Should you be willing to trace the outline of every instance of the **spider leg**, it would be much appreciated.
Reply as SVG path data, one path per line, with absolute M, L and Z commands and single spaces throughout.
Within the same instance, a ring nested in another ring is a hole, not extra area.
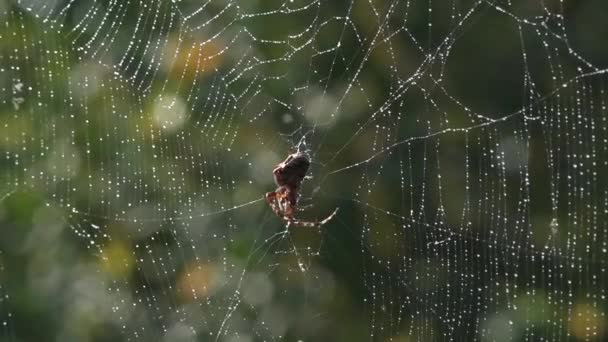
M 329 216 L 324 219 L 320 221 L 301 221 L 294 218 L 283 217 L 283 219 L 287 222 L 288 226 L 293 225 L 299 227 L 306 227 L 310 228 L 323 226 L 325 224 L 331 220 L 337 213 L 339 208 L 336 208 Z
M 302 211 L 314 207 L 314 202 L 312 197 L 300 197 L 298 198 L 297 211 Z
M 319 222 L 320 227 L 322 225 L 323 225 L 331 220 L 337 213 L 339 209 L 339 207 L 337 207 L 330 215 L 323 220 Z
M 275 201 L 277 193 L 273 191 L 274 192 L 269 192 L 265 194 L 265 198 L 269 204 L 272 204 L 274 200 Z
M 280 217 L 283 217 L 283 213 L 281 210 L 277 194 L 277 192 L 268 192 L 270 193 L 266 193 L 266 199 L 271 208 L 276 215 Z
M 278 204 L 279 208 L 283 213 L 287 213 L 287 210 L 288 206 L 287 202 L 285 198 L 279 198 L 278 200 Z
M 299 211 L 303 211 L 311 208 L 315 205 L 311 203 L 312 204 L 308 204 L 303 206 L 298 206 L 297 210 Z

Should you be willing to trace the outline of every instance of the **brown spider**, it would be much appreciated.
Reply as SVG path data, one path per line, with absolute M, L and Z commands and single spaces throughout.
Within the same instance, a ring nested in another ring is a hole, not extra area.
M 288 155 L 285 161 L 277 165 L 273 172 L 274 179 L 278 187 L 275 191 L 266 193 L 265 197 L 270 206 L 277 216 L 281 218 L 286 222 L 288 227 L 291 225 L 302 227 L 314 227 L 321 226 L 328 222 L 336 215 L 338 208 L 324 220 L 315 222 L 307 221 L 301 221 L 295 217 L 299 196 L 299 192 L 301 184 L 305 177 L 310 165 L 310 162 L 306 154 L 299 152 Z

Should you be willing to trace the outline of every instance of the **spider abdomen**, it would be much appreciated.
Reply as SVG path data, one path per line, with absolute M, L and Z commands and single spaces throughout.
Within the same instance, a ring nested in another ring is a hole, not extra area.
M 291 155 L 282 163 L 277 166 L 273 171 L 275 183 L 279 186 L 286 186 L 295 190 L 299 189 L 300 185 L 307 173 L 310 165 L 310 162 L 304 154 L 298 153 Z

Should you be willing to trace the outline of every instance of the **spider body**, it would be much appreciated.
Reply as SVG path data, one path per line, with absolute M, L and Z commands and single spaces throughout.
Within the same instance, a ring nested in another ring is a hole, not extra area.
M 295 218 L 298 203 L 300 186 L 306 175 L 310 166 L 310 161 L 307 155 L 301 152 L 297 152 L 289 155 L 282 163 L 277 165 L 273 171 L 274 180 L 278 187 L 275 191 L 267 193 L 265 197 L 274 212 L 286 222 L 288 226 L 292 225 L 304 227 L 311 227 L 320 226 L 331 220 L 338 210 L 336 209 L 332 214 L 322 221 L 317 222 L 301 221 Z

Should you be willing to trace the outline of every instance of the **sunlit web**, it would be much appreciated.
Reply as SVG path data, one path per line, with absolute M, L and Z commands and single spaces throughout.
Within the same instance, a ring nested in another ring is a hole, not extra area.
M 560 340 L 606 338 L 608 219 L 606 89 L 607 49 L 597 46 L 606 35 L 600 1 L 568 3 L 560 1 L 370 0 L 320 1 L 0 0 L 0 138 L 3 251 L 0 257 L 9 268 L 18 241 L 25 265 L 12 273 L 0 263 L 0 332 L 8 340 L 26 340 L 35 333 L 24 328 L 30 318 L 11 291 L 12 279 L 25 279 L 41 303 L 61 302 L 53 312 L 56 326 L 45 328 L 57 340 L 83 340 L 92 336 L 132 341 L 383 340 Z M 339 205 L 340 214 L 323 229 L 286 229 L 264 202 L 262 194 L 273 189 L 271 170 L 293 149 L 304 143 L 312 157 L 311 177 L 302 188 L 303 217 L 322 217 Z

